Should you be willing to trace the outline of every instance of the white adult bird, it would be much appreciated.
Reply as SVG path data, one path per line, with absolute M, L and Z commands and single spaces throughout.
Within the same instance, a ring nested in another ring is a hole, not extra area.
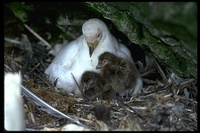
M 113 53 L 113 54 L 123 58 L 130 59 L 128 60 L 133 61 L 131 54 L 128 48 L 124 45 L 118 42 L 115 37 L 111 34 L 108 28 L 105 23 L 101 20 L 96 18 L 93 18 L 88 20 L 83 24 L 82 28 L 82 32 L 83 34 L 75 40 L 70 42 L 62 47 L 62 48 L 49 66 L 45 71 L 45 74 L 47 74 L 50 81 L 53 83 L 57 80 L 56 87 L 68 92 L 73 93 L 78 95 L 82 95 L 76 83 L 72 76 L 72 73 L 78 83 L 80 82 L 82 74 L 86 71 L 94 71 L 99 72 L 99 70 L 95 69 L 98 63 L 98 58 L 103 52 L 107 51 Z M 141 78 L 138 82 L 137 87 L 142 88 L 142 83 Z

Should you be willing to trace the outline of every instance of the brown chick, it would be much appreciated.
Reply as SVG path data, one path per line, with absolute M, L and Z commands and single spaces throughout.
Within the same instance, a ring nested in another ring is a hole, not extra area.
M 114 99 L 116 95 L 114 90 L 111 87 L 101 75 L 95 72 L 91 71 L 87 71 L 85 72 L 84 72 L 81 78 L 80 89 L 80 90 L 82 94 L 83 98 L 91 100 L 96 100 L 96 98 L 102 99 L 105 100 Z
M 107 107 L 103 104 L 98 104 L 100 105 L 96 105 L 94 108 L 95 116 L 97 119 L 102 121 L 106 123 L 108 121 L 110 121 L 110 108 Z
M 101 69 L 101 73 L 104 78 L 105 78 L 107 82 L 109 82 L 111 86 L 118 94 L 122 96 L 125 94 L 127 100 L 129 94 L 133 95 L 137 94 L 142 87 L 142 84 L 141 77 L 138 72 L 137 69 L 133 63 L 125 59 L 118 57 L 113 54 L 109 52 L 105 52 L 99 56 L 99 62 L 97 66 L 96 65 L 96 69 Z

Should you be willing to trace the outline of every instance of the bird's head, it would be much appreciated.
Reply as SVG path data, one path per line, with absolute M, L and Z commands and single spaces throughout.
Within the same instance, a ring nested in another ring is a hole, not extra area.
M 82 91 L 85 92 L 94 87 L 92 86 L 93 84 L 93 79 L 91 79 L 83 83 Z
M 94 89 L 95 81 L 96 73 L 95 73 L 91 71 L 87 71 L 83 73 L 81 80 L 81 89 L 83 93 L 85 92 L 92 91 L 93 87 Z
M 105 34 L 108 30 L 108 29 L 104 22 L 99 19 L 95 18 L 91 19 L 90 19 L 83 24 L 82 28 L 82 32 L 85 39 L 87 43 L 89 50 L 89 54 L 91 58 L 93 52 L 98 45 L 98 44 L 104 40 L 105 36 Z
M 96 69 L 100 69 L 106 66 L 113 65 L 115 65 L 118 61 L 118 57 L 113 54 L 109 52 L 105 52 L 99 56 L 98 61 L 98 66 L 97 64 Z

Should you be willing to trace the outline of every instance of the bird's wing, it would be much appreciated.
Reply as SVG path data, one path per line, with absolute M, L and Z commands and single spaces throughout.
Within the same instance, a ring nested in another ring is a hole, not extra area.
M 119 56 L 123 58 L 130 60 L 129 61 L 133 62 L 133 59 L 131 55 L 130 51 L 124 44 L 120 43 L 119 43 L 121 51 L 119 52 L 118 53 Z
M 73 57 L 77 54 L 79 46 L 80 40 L 80 36 L 79 38 L 73 41 L 68 43 L 69 44 L 65 44 L 56 56 L 51 64 L 55 64 L 59 63 L 66 64 L 70 62 Z
M 79 36 L 79 38 L 73 41 L 68 43 L 69 44 L 65 44 L 56 56 L 52 62 L 45 71 L 45 75 L 46 73 L 49 77 L 50 82 L 51 81 L 55 81 L 55 78 L 61 73 L 66 73 L 71 67 L 74 61 L 74 59 L 76 56 L 76 55 L 78 52 L 80 40 L 81 39 Z

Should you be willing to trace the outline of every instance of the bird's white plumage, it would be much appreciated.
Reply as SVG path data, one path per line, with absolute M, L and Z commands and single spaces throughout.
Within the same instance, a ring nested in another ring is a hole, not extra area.
M 83 46 L 82 45 L 81 40 L 83 39 L 83 35 L 76 40 L 73 41 L 69 43 L 64 46 L 63 47 L 54 59 L 52 63 L 50 65 L 46 70 L 45 73 L 49 76 L 49 80 L 53 82 L 58 78 L 58 80 L 56 86 L 59 88 L 61 88 L 68 91 L 68 92 L 72 93 L 76 90 L 78 95 L 79 94 L 80 94 L 79 90 L 76 85 L 72 76 L 71 73 L 73 74 L 77 81 L 79 81 L 80 74 L 78 73 L 82 73 L 85 69 L 90 69 L 89 66 L 91 65 L 86 65 L 88 61 L 88 63 L 90 63 L 88 59 L 89 59 L 89 52 L 86 54 L 85 54 L 88 48 Z
M 25 130 L 24 112 L 23 105 L 23 101 L 21 95 L 21 90 L 20 86 L 21 82 L 21 78 L 19 74 L 7 73 L 5 74 L 4 83 L 4 126 L 6 130 L 11 131 L 20 131 Z
M 74 80 L 71 74 L 72 73 L 79 84 L 82 74 L 86 71 L 94 71 L 98 72 L 99 70 L 95 69 L 95 68 L 98 63 L 98 59 L 99 55 L 106 51 L 110 52 L 120 57 L 130 59 L 128 60 L 133 61 L 129 50 L 125 45 L 118 43 L 118 42 L 114 36 L 112 35 L 107 27 L 104 22 L 99 19 L 95 18 L 91 19 L 90 19 L 84 23 L 82 27 L 82 31 L 83 35 L 80 36 L 80 37 L 64 46 L 63 47 L 55 58 L 49 66 L 45 71 L 45 75 L 46 73 L 49 77 L 49 80 L 53 82 L 58 78 L 57 84 L 56 85 L 57 87 L 67 91 L 73 93 L 80 95 L 81 93 Z M 90 58 L 89 49 L 88 45 L 92 42 L 93 43 L 98 42 L 91 56 Z

